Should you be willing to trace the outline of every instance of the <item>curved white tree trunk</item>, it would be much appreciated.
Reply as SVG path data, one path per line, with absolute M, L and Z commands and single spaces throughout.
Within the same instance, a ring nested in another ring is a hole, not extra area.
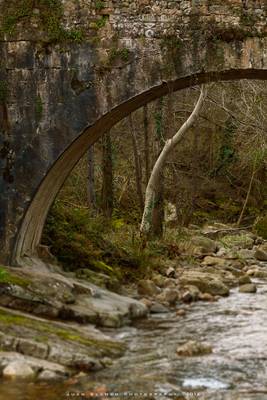
M 197 118 L 199 114 L 207 93 L 206 87 L 202 84 L 200 95 L 194 109 L 189 117 L 186 121 L 172 138 L 167 140 L 155 164 L 151 173 L 149 181 L 146 189 L 145 198 L 145 202 L 141 225 L 140 226 L 140 232 L 141 236 L 148 237 L 151 231 L 152 217 L 155 199 L 155 195 L 159 180 L 161 171 L 169 155 L 174 148 L 181 140 L 184 135 L 189 129 L 193 124 Z

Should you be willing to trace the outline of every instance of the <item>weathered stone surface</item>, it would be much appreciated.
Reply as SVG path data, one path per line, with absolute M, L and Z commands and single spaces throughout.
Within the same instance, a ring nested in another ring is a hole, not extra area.
M 203 259 L 202 265 L 207 266 L 213 266 L 215 265 L 219 267 L 225 267 L 229 265 L 229 261 L 225 259 L 219 257 L 207 256 Z
M 17 360 L 19 361 L 14 361 L 10 363 L 3 369 L 2 374 L 4 378 L 31 378 L 35 375 L 33 370 L 26 362 Z
M 156 286 L 154 282 L 150 280 L 140 280 L 138 283 L 138 293 L 141 295 L 154 296 L 160 293 L 160 289 Z
M 188 251 L 189 253 L 194 255 L 209 254 L 214 253 L 216 252 L 218 248 L 218 243 L 213 240 L 203 236 L 196 236 L 191 239 L 187 246 L 188 247 Z
M 215 275 L 207 273 L 196 271 L 187 271 L 189 272 L 184 272 L 180 279 L 181 284 L 185 286 L 190 285 L 196 286 L 201 292 L 211 293 L 209 294 L 216 295 L 225 296 L 229 295 L 229 290 L 227 286 L 218 278 Z
M 238 281 L 238 282 L 240 286 L 248 284 L 252 283 L 251 282 L 251 280 L 248 275 L 243 275 L 245 276 L 240 277 Z
M 41 371 L 46 371 L 57 375 L 57 377 L 65 377 L 69 376 L 71 372 L 67 369 L 61 365 L 29 356 L 22 355 L 18 353 L 14 352 L 0 352 L 0 370 L 4 370 L 7 366 L 14 363 L 18 366 L 21 364 L 26 365 L 33 371 L 33 375 L 29 369 L 29 377 L 43 372 Z
M 166 288 L 160 294 L 156 296 L 156 298 L 159 302 L 168 303 L 171 305 L 175 304 L 178 298 L 179 293 L 178 292 L 176 289 Z
M 160 313 L 165 313 L 169 312 L 169 309 L 163 305 L 159 303 L 155 303 L 157 302 L 153 303 L 150 309 L 150 312 L 155 314 Z
M 80 323 L 92 323 L 100 326 L 113 327 L 118 327 L 129 322 L 129 320 L 145 316 L 147 312 L 146 306 L 142 303 L 134 299 L 111 292 L 103 288 L 100 288 L 88 282 L 67 277 L 62 274 L 47 272 L 40 272 L 25 268 L 22 269 L 14 268 L 11 270 L 14 275 L 20 277 L 24 281 L 28 282 L 27 286 L 22 286 L 6 284 L 0 284 L 0 291 L 2 288 L 2 294 L 0 297 L 0 305 L 34 314 L 40 316 L 52 318 L 58 318 L 63 320 L 76 321 Z
M 257 260 L 262 261 L 267 261 L 267 252 L 266 252 L 263 250 L 259 248 L 257 248 L 254 254 L 254 256 Z
M 249 277 L 262 278 L 267 278 L 267 271 L 262 269 L 258 267 L 252 267 L 254 268 L 249 268 L 246 273 Z
M 177 347 L 176 352 L 178 356 L 187 356 L 185 357 L 199 356 L 206 355 L 212 353 L 212 347 L 208 344 L 206 344 L 194 341 L 189 341 L 184 344 L 180 346 Z
M 257 288 L 255 284 L 251 283 L 249 284 L 245 284 L 239 287 L 239 292 L 244 293 L 255 293 L 257 292 Z

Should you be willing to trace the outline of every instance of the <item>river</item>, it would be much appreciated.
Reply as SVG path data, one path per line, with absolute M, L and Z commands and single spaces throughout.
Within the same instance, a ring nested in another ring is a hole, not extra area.
M 76 383 L 72 381 L 64 384 L 37 384 L 13 381 L 2 381 L 0 388 L 0 400 L 60 400 L 72 398 L 81 399 L 95 387 L 114 393 L 128 392 L 128 397 L 120 396 L 118 398 L 134 398 L 134 394 L 145 394 L 152 393 L 154 399 L 181 398 L 189 399 L 238 400 L 267 400 L 267 282 L 257 282 L 258 290 L 256 294 L 239 294 L 238 289 L 233 289 L 230 296 L 213 303 L 198 302 L 191 305 L 183 318 L 174 312 L 153 315 L 147 319 L 138 321 L 134 326 L 124 327 L 118 330 L 105 330 L 112 336 L 127 342 L 128 350 L 123 357 L 115 361 L 111 367 L 89 376 L 82 377 Z M 177 357 L 176 346 L 188 340 L 195 340 L 210 343 L 214 349 L 212 354 L 199 357 Z

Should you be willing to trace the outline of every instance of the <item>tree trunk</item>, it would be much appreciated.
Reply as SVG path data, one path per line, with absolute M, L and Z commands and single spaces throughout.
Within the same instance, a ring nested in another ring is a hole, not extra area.
M 142 212 L 144 205 L 143 193 L 142 186 L 142 170 L 140 157 L 140 153 L 139 149 L 135 130 L 132 117 L 132 114 L 130 114 L 129 118 L 131 137 L 132 137 L 132 141 L 134 157 L 135 167 L 136 187 L 139 203 L 140 208 L 141 212 Z
M 110 134 L 108 131 L 103 137 L 102 142 L 102 179 L 101 204 L 103 215 L 107 218 L 111 218 L 113 211 L 113 173 L 112 150 L 112 144 Z
M 88 180 L 87 191 L 88 205 L 94 212 L 96 209 L 96 204 L 95 187 L 94 158 L 94 146 L 91 146 L 88 151 L 87 155 L 88 165 Z
M 205 99 L 206 95 L 206 90 L 205 86 L 202 86 L 200 95 L 198 100 L 193 111 L 187 120 L 178 131 L 172 138 L 167 140 L 154 166 L 146 189 L 145 202 L 144 210 L 140 228 L 140 232 L 141 236 L 148 239 L 151 233 L 152 223 L 152 217 L 156 199 L 156 193 L 158 189 L 161 172 L 168 157 L 171 152 L 176 145 L 180 142 L 184 135 L 186 133 L 196 120 L 198 116 Z
M 145 167 L 146 185 L 147 185 L 149 180 L 150 174 L 150 166 L 149 147 L 149 137 L 148 118 L 148 105 L 145 105 L 143 108 L 143 114 L 144 134 L 144 145 L 145 151 L 144 149 L 145 157 Z
M 247 193 L 246 198 L 243 205 L 239 218 L 237 222 L 237 226 L 239 227 L 242 221 L 248 203 L 252 188 L 256 172 L 256 170 L 254 167 L 253 170 L 250 181 L 249 186 Z

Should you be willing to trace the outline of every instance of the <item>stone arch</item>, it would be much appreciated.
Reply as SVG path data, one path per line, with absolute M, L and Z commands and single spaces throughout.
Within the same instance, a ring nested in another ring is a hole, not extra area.
M 160 84 L 142 92 L 111 109 L 107 112 L 94 123 L 83 130 L 73 141 L 53 164 L 41 182 L 29 206 L 24 215 L 20 228 L 18 232 L 13 250 L 11 261 L 12 264 L 22 264 L 24 256 L 31 257 L 36 255 L 36 251 L 41 239 L 43 227 L 49 210 L 55 198 L 66 179 L 72 170 L 91 145 L 107 131 L 118 122 L 137 109 L 154 100 L 169 93 L 196 85 L 209 82 L 248 79 L 267 80 L 267 69 L 229 69 L 219 72 L 201 73 L 195 74 L 175 80 L 165 81 Z

